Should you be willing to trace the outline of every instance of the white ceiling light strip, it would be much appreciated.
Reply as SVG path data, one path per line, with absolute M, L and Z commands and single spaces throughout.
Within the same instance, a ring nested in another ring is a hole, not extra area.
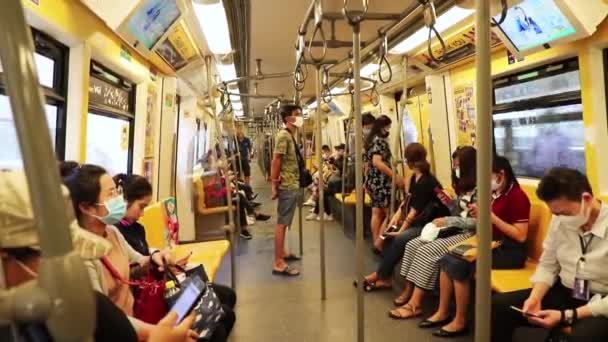
M 465 19 L 472 15 L 475 11 L 471 9 L 466 9 L 456 6 L 454 6 L 438 17 L 436 22 L 435 27 L 440 34 L 450 28 L 458 24 Z M 428 37 L 428 27 L 422 27 L 412 35 L 402 41 L 389 51 L 392 54 L 405 54 L 417 48 L 427 41 Z M 434 32 L 432 37 L 435 37 Z
M 193 2 L 194 11 L 203 32 L 209 48 L 211 52 L 217 55 L 225 55 L 232 52 L 228 22 L 223 4 L 221 0 L 200 0 Z

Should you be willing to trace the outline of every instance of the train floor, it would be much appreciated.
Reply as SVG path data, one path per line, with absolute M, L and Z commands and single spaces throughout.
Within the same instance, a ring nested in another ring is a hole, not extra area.
M 319 239 L 319 225 L 317 221 L 303 222 L 303 260 L 292 264 L 300 268 L 301 276 L 292 278 L 280 277 L 271 274 L 274 249 L 274 228 L 276 221 L 276 202 L 270 200 L 270 185 L 264 182 L 258 167 L 254 163 L 252 184 L 259 195 L 257 201 L 263 203 L 260 212 L 271 214 L 272 218 L 266 222 L 258 222 L 250 228 L 254 239 L 248 241 L 240 240 L 237 264 L 237 288 L 238 302 L 236 310 L 237 321 L 230 338 L 229 342 L 279 342 L 356 341 L 356 290 L 352 285 L 355 275 L 355 241 L 345 234 L 340 222 L 326 222 L 326 250 L 327 300 L 321 300 Z M 396 321 L 389 318 L 387 314 L 397 293 L 392 290 L 365 294 L 365 340 L 370 342 L 383 341 L 438 341 L 443 340 L 432 336 L 430 331 L 417 328 L 418 319 Z M 230 263 L 228 255 L 217 277 L 218 282 L 230 284 Z M 366 244 L 365 253 L 365 271 L 372 271 L 378 260 Z M 290 241 L 291 251 L 298 255 L 299 249 L 296 215 Z M 430 314 L 436 303 L 436 298 L 432 298 L 424 314 Z M 467 336 L 452 341 L 473 341 L 472 336 Z M 310 207 L 304 207 L 302 215 L 307 215 Z

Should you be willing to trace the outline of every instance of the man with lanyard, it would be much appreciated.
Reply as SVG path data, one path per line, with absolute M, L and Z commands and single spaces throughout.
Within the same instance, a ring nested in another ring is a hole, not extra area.
M 245 184 L 250 185 L 251 170 L 250 163 L 250 157 L 252 144 L 249 138 L 245 136 L 242 131 L 237 131 L 237 140 L 240 156 L 240 165 Z
M 564 168 L 553 168 L 542 178 L 537 190 L 537 196 L 548 205 L 553 214 L 552 220 L 543 246 L 544 250 L 534 275 L 531 279 L 534 288 L 494 296 L 492 303 L 492 341 L 510 341 L 515 329 L 515 336 L 519 335 L 518 330 L 526 330 L 524 340 L 545 340 L 549 334 L 559 334 L 566 327 L 570 329 L 568 341 L 608 341 L 608 269 L 606 265 L 608 253 L 608 206 L 594 197 L 587 177 L 578 171 Z M 517 328 L 530 325 L 541 329 Z M 523 315 L 510 307 L 522 308 Z M 529 338 L 533 335 L 539 338 Z
M 300 196 L 300 166 L 299 161 L 301 157 L 294 137 L 296 130 L 303 126 L 302 109 L 296 105 L 285 105 L 280 108 L 279 112 L 285 127 L 276 134 L 274 152 L 271 167 L 272 199 L 278 199 L 277 208 L 278 219 L 275 234 L 275 259 L 272 272 L 276 275 L 287 276 L 299 276 L 300 270 L 289 266 L 286 261 L 299 259 L 285 251 L 285 229 L 291 225 Z

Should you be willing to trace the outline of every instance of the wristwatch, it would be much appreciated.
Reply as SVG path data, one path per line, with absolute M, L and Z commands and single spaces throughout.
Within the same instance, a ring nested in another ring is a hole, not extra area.
M 574 310 L 565 310 L 564 315 L 564 322 L 567 326 L 571 326 L 573 324 L 575 317 L 574 317 L 575 315 Z

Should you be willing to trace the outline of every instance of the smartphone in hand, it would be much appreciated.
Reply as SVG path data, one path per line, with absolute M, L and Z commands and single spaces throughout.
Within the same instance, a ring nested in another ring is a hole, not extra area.
M 383 239 L 384 239 L 389 236 L 388 235 L 387 233 L 391 233 L 398 232 L 399 230 L 399 228 L 395 225 L 391 225 L 385 232 L 381 234 L 380 238 Z
M 527 312 L 525 312 L 521 309 L 514 306 L 510 306 L 511 309 L 515 311 L 519 312 L 526 316 L 538 318 L 542 318 L 539 315 Z

